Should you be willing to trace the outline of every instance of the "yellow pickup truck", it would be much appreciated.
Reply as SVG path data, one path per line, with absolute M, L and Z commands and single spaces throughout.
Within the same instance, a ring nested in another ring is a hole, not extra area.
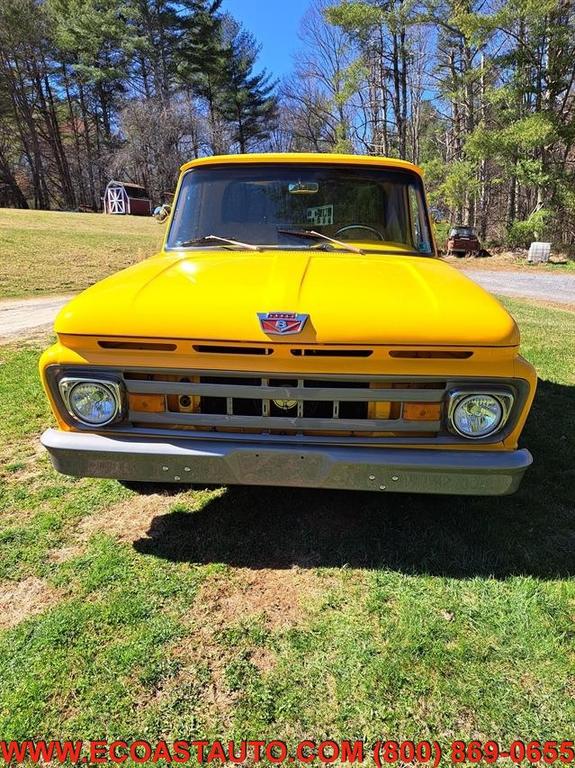
M 401 492 L 497 495 L 514 492 L 533 458 L 517 444 L 535 393 L 536 373 L 519 354 L 519 332 L 513 319 L 492 296 L 437 257 L 420 170 L 408 162 L 384 158 L 320 154 L 258 154 L 201 158 L 183 166 L 162 252 L 92 286 L 70 302 L 56 319 L 57 342 L 40 358 L 41 377 L 59 427 L 41 436 L 56 468 L 64 474 L 113 478 L 131 482 L 272 485 Z

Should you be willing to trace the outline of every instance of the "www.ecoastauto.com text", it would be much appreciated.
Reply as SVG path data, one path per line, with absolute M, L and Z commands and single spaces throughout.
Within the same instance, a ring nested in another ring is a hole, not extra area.
M 0 757 L 6 765 L 29 763 L 44 764 L 48 762 L 91 765 L 132 763 L 145 764 L 164 762 L 179 764 L 251 764 L 260 762 L 271 764 L 374 764 L 379 768 L 389 765 L 402 764 L 430 765 L 436 768 L 441 764 L 493 764 L 503 759 L 515 764 L 575 764 L 575 744 L 573 740 L 522 741 L 516 740 L 504 745 L 493 740 L 483 741 L 454 741 L 443 745 L 436 741 L 397 741 L 386 739 L 370 744 L 360 740 L 328 740 L 320 741 L 304 740 L 292 746 L 280 740 L 213 741 L 199 740 L 184 740 L 149 742 L 145 740 L 37 741 L 0 741 Z

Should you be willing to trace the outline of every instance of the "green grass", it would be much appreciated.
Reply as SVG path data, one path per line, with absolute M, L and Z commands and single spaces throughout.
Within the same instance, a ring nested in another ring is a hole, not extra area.
M 0 738 L 283 738 L 291 745 L 303 738 L 434 738 L 444 745 L 455 739 L 571 739 L 575 717 L 575 439 L 575 315 L 505 299 L 520 323 L 524 354 L 537 366 L 541 384 L 523 439 L 536 459 L 516 496 L 495 499 L 358 494 L 297 490 L 239 488 L 137 497 L 114 482 L 58 477 L 35 448 L 36 435 L 51 420 L 36 378 L 37 352 L 4 348 L 0 370 L 0 433 L 2 457 L 0 508 L 0 597 L 29 578 L 44 584 L 46 605 L 27 610 L 0 633 Z
M 573 313 L 565 311 L 547 311 L 533 304 L 509 299 L 502 299 L 502 303 L 509 309 L 519 322 L 522 331 L 521 342 L 521 350 L 523 355 L 534 362 L 540 373 L 545 370 L 545 377 L 551 381 L 569 385 L 575 385 L 575 368 L 573 364 L 575 345 L 575 324 L 572 320 Z
M 161 245 L 164 229 L 152 217 L 109 216 L 93 214 L 0 209 L 0 298 L 72 293 L 83 289 L 106 276 L 154 253 Z

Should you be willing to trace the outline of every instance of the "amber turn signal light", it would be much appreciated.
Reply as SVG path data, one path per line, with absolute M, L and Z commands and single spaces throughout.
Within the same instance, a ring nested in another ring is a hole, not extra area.
M 441 411 L 441 403 L 419 403 L 411 402 L 409 403 L 404 403 L 403 410 L 403 419 L 410 421 L 437 421 L 440 419 Z
M 144 395 L 134 394 L 129 394 L 129 404 L 130 410 L 141 412 L 156 413 L 165 412 L 165 400 L 164 395 L 158 394 L 148 394 Z

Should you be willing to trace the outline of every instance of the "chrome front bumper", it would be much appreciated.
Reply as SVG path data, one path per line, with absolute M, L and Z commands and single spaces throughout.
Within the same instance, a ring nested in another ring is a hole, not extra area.
M 262 442 L 249 443 L 225 439 L 157 439 L 138 437 L 112 437 L 48 429 L 40 440 L 50 453 L 55 469 L 66 475 L 112 478 L 124 481 L 194 483 L 225 485 L 262 485 L 440 494 L 501 495 L 513 493 L 518 487 L 525 471 L 532 462 L 531 454 L 525 449 L 512 452 L 402 449 L 316 445 L 281 445 Z

